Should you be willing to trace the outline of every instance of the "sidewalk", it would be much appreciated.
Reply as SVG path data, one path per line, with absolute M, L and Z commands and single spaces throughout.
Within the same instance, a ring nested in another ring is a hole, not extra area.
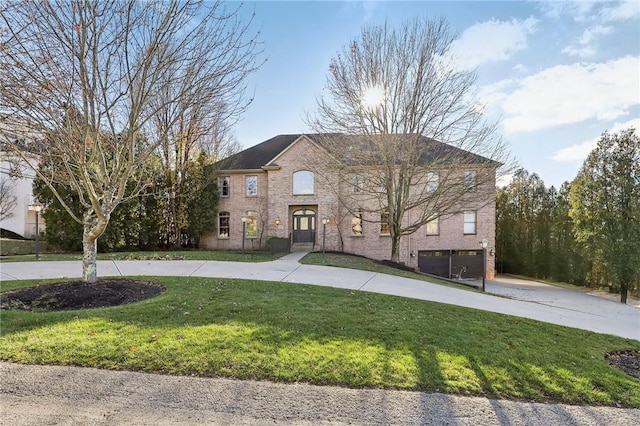
M 461 306 L 532 319 L 607 334 L 640 340 L 640 309 L 635 307 L 569 290 L 546 285 L 531 287 L 524 297 L 518 297 L 517 285 L 509 296 L 524 299 L 518 300 L 470 291 L 394 276 L 365 271 L 314 265 L 303 265 L 298 262 L 306 253 L 300 252 L 287 255 L 275 261 L 258 263 L 248 263 L 213 261 L 174 261 L 168 260 L 146 261 L 98 261 L 98 276 L 183 276 L 252 279 L 327 286 L 399 296 Z M 57 262 L 12 262 L 0 264 L 0 276 L 2 280 L 58 278 L 81 278 L 81 261 L 61 261 Z M 496 282 L 488 281 L 487 291 L 506 294 L 511 287 L 499 288 Z

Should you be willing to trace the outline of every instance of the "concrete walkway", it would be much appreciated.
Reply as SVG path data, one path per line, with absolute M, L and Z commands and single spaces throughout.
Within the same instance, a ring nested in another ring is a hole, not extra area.
M 487 292 L 499 294 L 503 297 L 458 289 L 400 277 L 359 270 L 313 265 L 303 265 L 298 262 L 307 253 L 292 253 L 274 261 L 258 263 L 225 262 L 219 261 L 98 261 L 98 276 L 184 276 L 252 279 L 318 285 L 388 294 L 473 308 L 542 321 L 607 334 L 640 340 L 640 308 L 569 290 L 531 281 L 505 279 L 487 282 Z M 0 263 L 0 280 L 59 278 L 81 278 L 81 261 L 60 261 L 56 262 L 16 262 Z

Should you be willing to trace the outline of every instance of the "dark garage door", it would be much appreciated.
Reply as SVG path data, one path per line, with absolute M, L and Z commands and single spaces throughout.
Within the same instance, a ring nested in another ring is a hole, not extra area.
M 428 250 L 426 251 L 418 251 L 418 266 L 420 271 L 434 275 L 449 278 L 482 278 L 482 250 Z
M 462 268 L 466 268 L 462 273 L 461 278 L 482 278 L 482 250 L 456 250 L 452 252 L 451 263 L 451 271 L 452 277 L 457 277 Z
M 439 251 L 418 251 L 418 266 L 420 271 L 430 274 L 449 278 L 450 254 L 450 250 L 443 250 Z

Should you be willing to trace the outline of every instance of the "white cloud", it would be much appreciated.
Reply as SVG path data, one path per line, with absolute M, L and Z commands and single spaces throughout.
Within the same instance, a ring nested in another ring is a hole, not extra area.
M 558 162 L 565 162 L 584 161 L 588 155 L 597 145 L 597 142 L 601 136 L 599 136 L 589 140 L 578 144 L 574 144 L 568 147 L 559 150 L 554 153 L 551 159 Z M 628 128 L 633 127 L 638 130 L 640 130 L 640 117 L 621 123 L 616 123 L 607 131 L 610 133 L 617 133 Z
M 640 57 L 628 56 L 604 63 L 561 65 L 547 69 L 518 81 L 516 89 L 510 92 L 504 90 L 508 85 L 492 85 L 484 88 L 483 99 L 494 102 L 504 100 L 501 106 L 505 116 L 504 125 L 506 133 L 524 132 L 553 127 L 558 125 L 577 123 L 587 119 L 612 120 L 628 114 L 629 108 L 640 103 L 638 95 L 640 91 Z
M 609 22 L 614 21 L 623 21 L 633 19 L 640 16 L 640 2 L 637 0 L 628 0 L 620 2 L 614 6 L 610 7 L 606 7 L 602 10 L 601 15 L 602 19 Z
M 513 71 L 520 73 L 524 73 L 528 72 L 528 68 L 524 65 L 520 63 L 512 67 Z
M 630 20 L 640 16 L 640 2 L 636 0 L 608 1 L 590 0 L 541 0 L 536 2 L 541 11 L 548 17 L 556 19 L 568 16 L 577 22 L 610 22 Z
M 597 145 L 598 137 L 593 139 L 582 143 L 572 145 L 568 147 L 559 150 L 554 153 L 551 159 L 558 162 L 566 162 L 583 161 L 588 155 Z
M 607 26 L 597 25 L 593 27 L 585 29 L 583 33 L 578 42 L 582 45 L 587 45 L 591 43 L 599 36 L 609 34 L 613 30 L 613 26 Z
M 580 0 L 568 1 L 570 0 L 542 0 L 537 3 L 545 15 L 552 18 L 558 18 L 564 15 L 571 15 L 575 21 L 582 21 L 586 19 L 596 3 L 594 1 Z
M 509 59 L 517 52 L 527 48 L 527 36 L 535 31 L 538 20 L 532 17 L 522 21 L 515 19 L 508 21 L 492 20 L 476 24 L 468 28 L 462 33 L 461 37 L 453 42 L 448 56 L 460 67 L 464 69 L 472 69 L 485 63 L 503 61 Z
M 561 51 L 567 54 L 570 56 L 574 56 L 582 58 L 586 58 L 591 57 L 595 55 L 596 51 L 593 47 L 589 46 L 568 46 Z
M 496 180 L 496 186 L 499 188 L 503 188 L 509 185 L 513 180 L 514 174 L 507 174 L 505 175 L 499 176 Z
M 596 39 L 600 36 L 608 34 L 612 32 L 613 28 L 612 26 L 607 26 L 597 25 L 593 27 L 585 29 L 581 37 L 577 40 L 578 46 L 568 46 L 561 51 L 570 55 L 571 56 L 576 56 L 584 58 L 592 56 L 597 52 L 592 44 L 596 41 Z

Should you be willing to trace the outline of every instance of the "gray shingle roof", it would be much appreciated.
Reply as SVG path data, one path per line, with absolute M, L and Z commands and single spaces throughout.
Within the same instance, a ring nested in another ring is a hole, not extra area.
M 347 143 L 371 145 L 371 138 L 384 136 L 343 135 L 335 134 L 328 135 L 310 134 L 286 134 L 277 136 L 233 155 L 216 163 L 217 170 L 248 170 L 259 169 L 266 165 L 286 149 L 301 136 L 305 135 L 321 146 L 325 144 L 326 138 L 341 138 Z M 488 164 L 499 166 L 498 162 L 430 138 L 422 137 L 422 141 L 430 146 L 422 152 L 420 160 L 426 164 L 444 156 L 469 164 Z

